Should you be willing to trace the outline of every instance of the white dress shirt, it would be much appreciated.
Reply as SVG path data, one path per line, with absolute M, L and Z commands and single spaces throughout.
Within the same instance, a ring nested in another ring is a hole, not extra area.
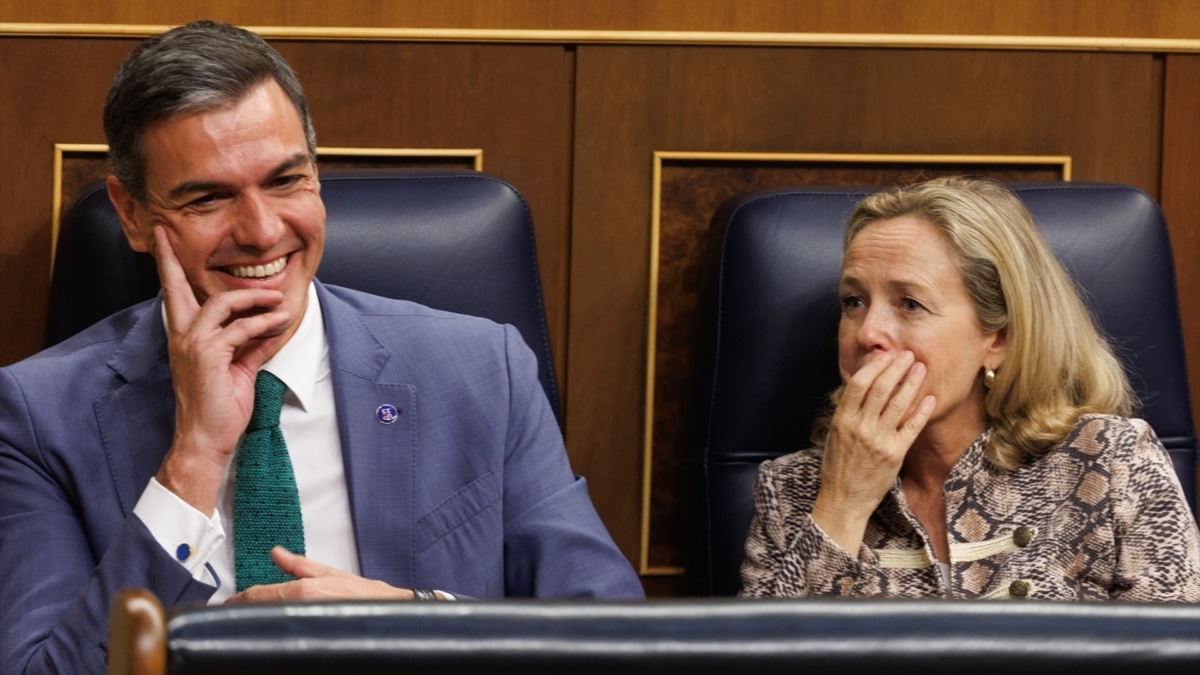
M 280 424 L 293 466 L 300 499 L 305 536 L 306 557 L 356 575 L 360 573 L 345 476 L 329 362 L 329 351 L 322 313 L 314 285 L 309 284 L 307 309 L 295 334 L 263 368 L 287 384 L 281 415 Z M 235 593 L 232 533 L 234 462 L 230 461 L 214 513 L 209 517 L 195 509 L 152 478 L 133 510 L 163 547 L 184 565 L 196 579 L 218 587 L 208 604 L 219 604 Z

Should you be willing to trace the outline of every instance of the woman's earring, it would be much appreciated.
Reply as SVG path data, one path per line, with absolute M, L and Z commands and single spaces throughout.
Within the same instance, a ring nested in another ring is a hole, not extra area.
M 996 374 L 996 370 L 989 368 L 985 370 L 984 377 L 984 384 L 985 390 L 989 390 L 993 387 Z

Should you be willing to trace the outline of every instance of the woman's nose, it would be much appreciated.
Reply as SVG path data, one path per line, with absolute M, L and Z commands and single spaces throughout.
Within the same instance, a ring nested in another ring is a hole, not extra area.
M 866 312 L 861 323 L 858 328 L 857 337 L 860 348 L 866 351 L 885 351 L 894 348 L 894 323 L 886 309 L 872 306 Z

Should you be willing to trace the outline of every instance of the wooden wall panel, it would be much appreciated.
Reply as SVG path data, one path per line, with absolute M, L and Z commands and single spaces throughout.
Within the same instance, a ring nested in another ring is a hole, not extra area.
M 275 43 L 297 70 L 307 90 L 320 145 L 346 147 L 483 148 L 485 170 L 513 183 L 527 197 L 533 211 L 551 337 L 560 374 L 565 375 L 566 298 L 573 52 L 555 45 L 419 45 L 336 42 L 302 43 L 284 41 Z M 104 143 L 100 120 L 104 97 L 117 63 L 136 44 L 135 40 L 0 38 L 0 79 L 10 88 L 0 112 L 0 179 L 4 191 L 0 214 L 0 365 L 34 353 L 41 345 L 49 278 L 52 153 L 54 143 Z
M 593 0 L 585 2 L 557 2 L 542 0 L 460 0 L 456 2 L 429 2 L 425 0 L 350 0 L 298 3 L 291 0 L 260 0 L 252 3 L 236 0 L 125 0 L 119 3 L 100 3 L 93 0 L 0 0 L 0 22 L 175 24 L 199 18 L 211 18 L 258 26 L 330 26 L 510 29 L 882 33 L 1200 38 L 1200 5 L 1192 0 L 819 0 L 709 0 L 681 5 L 678 0 Z
M 579 48 L 568 370 L 568 400 L 573 408 L 566 435 L 574 454 L 591 462 L 580 469 L 601 485 L 631 484 L 621 491 L 597 490 L 596 500 L 615 538 L 633 558 L 639 547 L 641 500 L 630 480 L 640 469 L 644 417 L 652 152 L 661 151 L 994 154 L 1071 155 L 1076 179 L 1129 183 L 1158 194 L 1161 66 L 1150 55 L 964 51 L 625 47 Z M 648 580 L 653 591 L 678 592 L 679 582 Z
M 0 363 L 5 365 L 36 352 L 41 347 L 49 289 L 53 170 L 53 147 L 55 143 L 103 143 L 101 113 L 108 85 L 117 65 L 132 43 L 115 40 L 4 38 L 0 40 L 0 158 Z
M 1189 370 L 1194 421 L 1200 422 L 1200 55 L 1171 55 L 1166 58 L 1162 155 L 1162 181 L 1161 204 L 1169 227 L 1175 256 L 1177 281 Z M 1200 483 L 1200 465 L 1196 475 Z

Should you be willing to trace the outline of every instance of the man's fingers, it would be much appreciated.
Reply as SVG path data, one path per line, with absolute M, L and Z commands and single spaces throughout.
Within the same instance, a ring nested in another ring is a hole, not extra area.
M 328 576 L 348 575 L 347 573 L 291 552 L 281 546 L 275 546 L 270 553 L 272 560 L 280 570 L 298 579 L 304 579 Z M 282 583 L 253 586 L 229 598 L 226 602 L 233 603 L 271 601 L 281 601 L 305 597 L 303 586 L 296 581 Z
M 283 303 L 284 297 L 282 292 L 276 290 L 258 289 L 242 289 L 212 295 L 200 310 L 201 315 L 196 318 L 204 323 L 200 325 L 209 329 L 215 329 L 230 323 L 233 319 L 248 318 L 266 314 Z
M 162 287 L 168 320 L 174 330 L 179 331 L 185 330 L 191 323 L 200 307 L 183 270 L 174 252 L 165 228 L 157 225 L 154 229 L 155 246 L 154 255 Z
M 288 551 L 279 545 L 271 550 L 272 561 L 283 571 L 297 579 L 275 584 L 254 586 L 232 596 L 227 602 L 232 603 L 335 599 L 413 599 L 413 592 L 409 589 L 395 588 L 381 581 L 368 579 L 311 560 L 303 556 Z
M 289 315 L 285 310 L 276 310 L 269 313 L 234 319 L 226 326 L 201 326 L 199 318 L 188 333 L 177 337 L 173 344 L 172 352 L 180 363 L 207 363 L 210 375 L 213 368 L 227 368 L 234 366 L 251 374 L 250 381 L 271 355 L 260 338 L 266 338 L 278 333 L 287 323 Z
M 208 342 L 215 339 L 227 349 L 234 352 L 252 339 L 269 335 L 285 326 L 290 317 L 286 311 L 274 309 L 282 303 L 283 296 L 280 292 L 272 290 L 248 290 L 232 291 L 211 297 L 194 317 L 187 329 L 189 341 Z
M 281 570 L 297 578 L 306 578 L 347 574 L 340 570 L 309 559 L 305 557 L 291 552 L 281 546 L 275 546 L 271 551 L 271 558 Z
M 282 590 L 277 587 L 280 585 L 266 585 L 262 586 L 253 586 L 228 598 L 224 603 L 231 604 L 236 604 L 284 599 Z

